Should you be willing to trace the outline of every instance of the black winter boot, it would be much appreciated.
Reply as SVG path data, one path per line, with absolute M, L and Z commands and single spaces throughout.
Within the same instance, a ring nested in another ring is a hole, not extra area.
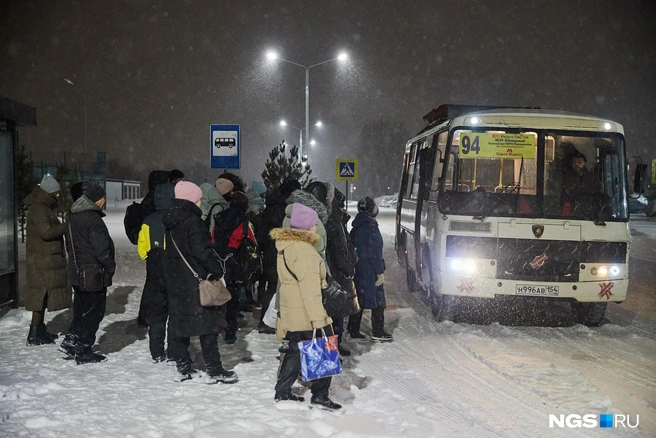
M 60 349 L 59 350 L 66 354 L 71 358 L 75 358 L 75 351 L 76 339 L 75 335 L 68 333 L 64 338 L 60 345 Z
M 325 395 L 322 396 L 318 395 L 313 395 L 311 398 L 310 405 L 319 407 L 326 410 L 336 410 L 341 408 L 341 405 L 332 401 Z
M 58 340 L 58 335 L 48 332 L 45 324 L 43 322 L 39 325 L 39 329 L 43 338 L 49 338 L 53 340 L 53 343 L 57 338 Z
M 275 402 L 284 401 L 291 401 L 302 402 L 306 399 L 304 397 L 295 395 L 290 392 L 288 393 L 280 392 L 276 392 L 274 398 Z
M 107 360 L 106 356 L 95 353 L 91 350 L 91 346 L 87 345 L 83 345 L 78 343 L 75 347 L 75 358 L 76 364 L 81 365 L 79 364 L 98 363 L 103 362 Z
M 222 366 L 218 366 L 220 367 L 207 369 L 207 375 L 211 378 L 212 382 L 210 383 L 216 383 L 233 384 L 238 382 L 238 377 L 234 371 L 225 370 Z
M 49 337 L 45 337 L 41 332 L 38 326 L 34 326 L 30 325 L 29 331 L 26 344 L 29 346 L 34 346 L 48 344 L 54 344 L 54 340 Z

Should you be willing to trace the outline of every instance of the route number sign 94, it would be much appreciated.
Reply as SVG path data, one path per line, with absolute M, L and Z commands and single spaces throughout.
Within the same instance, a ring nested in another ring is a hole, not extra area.
M 460 159 L 486 158 L 533 159 L 535 155 L 536 136 L 532 134 L 485 133 L 468 133 L 462 132 L 460 136 Z

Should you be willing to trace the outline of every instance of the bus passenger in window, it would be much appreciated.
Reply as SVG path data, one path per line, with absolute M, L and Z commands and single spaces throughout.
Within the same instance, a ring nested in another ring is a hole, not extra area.
M 595 174 L 589 171 L 586 166 L 587 160 L 585 155 L 574 149 L 574 153 L 569 156 L 565 161 L 563 176 L 563 215 L 571 215 L 574 205 L 577 201 L 580 195 L 585 195 L 598 194 L 602 193 L 602 188 L 601 183 Z

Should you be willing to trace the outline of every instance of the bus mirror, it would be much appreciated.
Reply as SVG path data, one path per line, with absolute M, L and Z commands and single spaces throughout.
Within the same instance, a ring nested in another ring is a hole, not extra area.
M 634 182 L 633 191 L 638 194 L 643 194 L 646 190 L 647 177 L 648 165 L 644 164 L 637 164 L 636 167 L 634 177 Z

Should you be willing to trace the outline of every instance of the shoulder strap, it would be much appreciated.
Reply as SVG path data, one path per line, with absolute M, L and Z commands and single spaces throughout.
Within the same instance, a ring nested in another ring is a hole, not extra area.
M 243 234 L 242 239 L 247 238 L 248 238 L 248 231 L 249 227 L 248 224 L 248 220 L 245 220 L 242 225 L 243 229 Z
M 79 271 L 79 268 L 77 263 L 76 256 L 73 239 L 72 231 L 70 221 L 70 216 L 69 218 L 68 225 L 70 240 L 73 254 L 74 258 L 74 262 L 77 270 Z
M 287 263 L 286 260 L 284 253 L 284 249 L 281 253 L 283 256 L 284 263 L 288 271 L 297 282 L 299 281 L 296 275 L 292 272 Z
M 172 233 L 170 233 L 171 235 L 171 239 L 176 249 L 183 260 L 187 266 L 194 275 L 195 278 L 200 282 L 201 280 L 197 273 L 194 270 L 188 262 L 180 250 L 172 235 Z

